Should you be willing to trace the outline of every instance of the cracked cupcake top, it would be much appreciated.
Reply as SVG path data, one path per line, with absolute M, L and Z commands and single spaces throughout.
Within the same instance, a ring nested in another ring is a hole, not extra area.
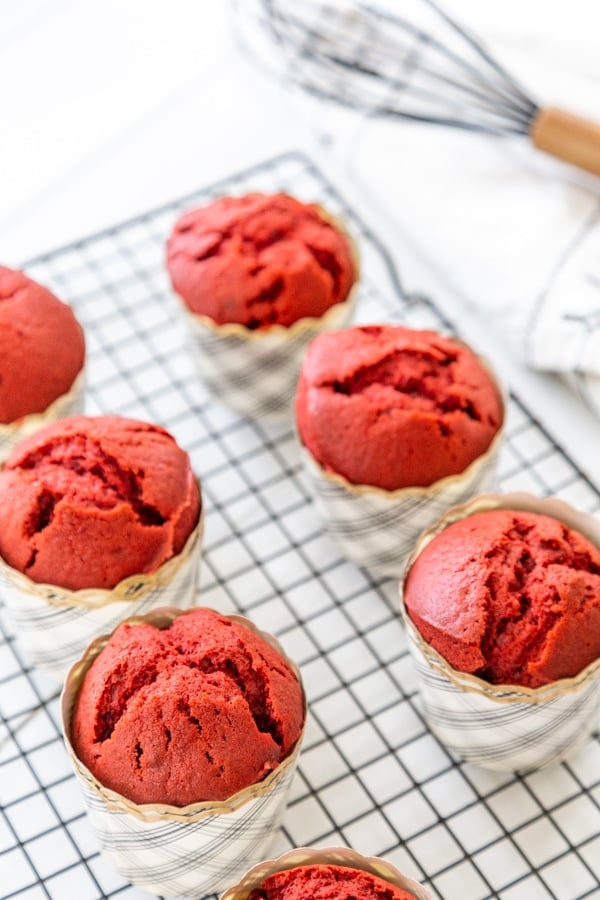
M 413 486 L 427 486 L 446 476 L 458 474 L 488 449 L 503 420 L 502 402 L 493 380 L 470 349 L 438 334 L 390 325 L 362 326 L 318 335 L 307 348 L 297 390 L 296 415 L 301 440 L 322 467 L 345 477 L 350 483 L 371 485 L 390 490 Z
M 377 876 L 365 871 L 335 864 L 310 864 L 276 872 L 266 878 L 261 886 L 250 893 L 248 900 L 325 900 L 414 900 L 413 894 L 392 884 Z
M 69 391 L 76 377 L 83 368 L 85 351 L 83 332 L 71 308 L 48 290 L 19 271 L 0 266 L 0 423 L 7 424 L 31 414 L 44 412 L 56 399 Z
M 9 456 L 0 475 L 0 554 L 9 565 L 36 581 L 76 590 L 86 588 L 111 588 L 130 575 L 152 572 L 182 549 L 199 518 L 200 496 L 188 456 L 165 430 L 157 426 L 116 416 L 77 416 L 54 422 L 20 443 Z
M 425 547 L 412 565 L 405 584 L 404 600 L 408 613 L 425 640 L 455 668 L 496 684 L 516 684 L 532 688 L 575 675 L 600 656 L 600 551 L 586 538 L 554 518 L 529 512 L 499 509 L 470 515 L 448 526 Z
M 180 807 L 206 800 L 224 800 L 239 790 L 262 779 L 291 753 L 301 734 L 304 721 L 304 703 L 301 685 L 287 661 L 262 637 L 241 624 L 202 607 L 176 617 L 170 627 L 162 631 L 147 623 L 120 625 L 87 672 L 77 698 L 71 725 L 71 742 L 79 758 L 103 785 L 138 803 L 163 803 Z
M 167 246 L 167 264 L 174 290 L 179 294 L 191 311 L 208 317 L 218 324 L 238 323 L 250 329 L 261 329 L 277 324 L 288 327 L 302 317 L 320 317 L 332 306 L 346 299 L 356 276 L 348 239 L 326 219 L 316 206 L 303 203 L 285 194 L 267 195 L 255 193 L 240 197 L 225 197 L 183 215 L 175 224 Z

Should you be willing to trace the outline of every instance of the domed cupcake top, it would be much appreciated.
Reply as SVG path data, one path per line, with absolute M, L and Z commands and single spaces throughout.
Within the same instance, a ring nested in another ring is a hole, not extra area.
M 68 392 L 84 365 L 85 351 L 84 333 L 71 308 L 47 289 L 19 271 L 0 266 L 0 423 L 9 424 L 25 416 L 43 412 L 58 398 Z
M 175 224 L 167 246 L 167 264 L 174 289 L 192 312 L 206 316 L 218 324 L 238 323 L 250 329 L 266 329 L 275 324 L 287 327 L 303 317 L 320 317 L 332 306 L 345 300 L 357 276 L 348 239 L 316 205 L 304 203 L 283 193 L 271 195 L 253 193 L 240 197 L 223 197 L 183 215 Z
M 550 516 L 523 510 L 498 509 L 471 514 L 447 526 L 429 542 L 412 564 L 405 583 L 404 602 L 409 615 L 424 639 L 458 670 L 476 675 L 494 684 L 515 684 L 533 688 L 575 675 L 600 656 L 600 551 L 586 537 Z
M 87 588 L 112 588 L 124 578 L 139 573 L 149 573 L 180 552 L 199 519 L 201 500 L 189 457 L 168 432 L 158 426 L 117 416 L 77 416 L 55 421 L 24 440 L 13 450 L 0 473 L 0 553 L 7 564 L 36 581 L 76 590 Z
M 322 468 L 342 476 L 353 484 L 377 486 L 389 491 L 412 486 L 428 486 L 446 476 L 458 474 L 487 450 L 503 421 L 502 400 L 491 376 L 469 348 L 434 332 L 391 325 L 360 326 L 318 335 L 307 348 L 297 390 L 296 415 L 301 440 Z
M 240 622 L 203 607 L 176 617 L 170 626 L 162 630 L 145 622 L 120 624 L 86 674 L 72 717 L 71 738 L 75 753 L 103 785 L 139 804 L 158 803 L 181 806 L 208 800 L 223 800 L 262 779 L 294 750 L 304 725 L 304 700 L 300 682 L 285 658 L 262 636 Z

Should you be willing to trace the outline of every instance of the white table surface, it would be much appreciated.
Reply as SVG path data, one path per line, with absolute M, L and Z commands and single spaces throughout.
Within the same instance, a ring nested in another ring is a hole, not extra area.
M 558 379 L 525 370 L 499 335 L 490 334 L 483 321 L 464 311 L 459 283 L 449 284 L 430 247 L 418 246 L 410 238 L 410 210 L 404 209 L 391 184 L 386 192 L 369 173 L 377 170 L 377 158 L 356 162 L 353 139 L 360 125 L 355 115 L 315 105 L 268 78 L 241 50 L 234 33 L 230 4 L 204 0 L 82 0 L 0 0 L 0 261 L 13 266 L 171 200 L 289 149 L 307 152 L 391 252 L 407 289 L 431 294 L 440 308 L 461 319 L 463 333 L 491 358 L 504 378 L 518 388 L 542 423 L 595 484 L 600 487 L 600 422 Z M 536 0 L 478 4 L 472 0 L 455 0 L 453 6 L 493 42 L 516 34 L 516 22 L 537 24 L 541 43 L 560 34 L 593 48 L 589 39 L 596 17 L 591 0 L 542 4 Z M 423 167 L 427 165 L 428 143 L 424 135 Z M 383 145 L 376 149 L 384 158 L 392 150 Z

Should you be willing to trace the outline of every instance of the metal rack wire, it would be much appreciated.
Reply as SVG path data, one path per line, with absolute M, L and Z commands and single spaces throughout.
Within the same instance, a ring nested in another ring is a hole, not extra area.
M 383 856 L 430 887 L 436 896 L 466 900 L 600 897 L 600 736 L 565 764 L 531 775 L 493 774 L 453 759 L 426 729 L 397 609 L 395 583 L 375 580 L 342 559 L 323 531 L 303 482 L 292 425 L 269 426 L 243 419 L 208 399 L 196 377 L 185 327 L 167 284 L 163 261 L 164 240 L 178 211 L 220 193 L 281 189 L 320 203 L 347 220 L 360 245 L 364 267 L 358 316 L 453 331 L 433 302 L 404 293 L 385 248 L 308 158 L 288 153 L 164 207 L 24 264 L 29 274 L 72 303 L 86 331 L 88 346 L 88 413 L 112 412 L 159 422 L 188 450 L 202 483 L 207 512 L 204 557 L 198 601 L 226 612 L 240 611 L 277 636 L 302 669 L 310 704 L 310 718 L 290 804 L 273 847 L 273 855 L 297 845 L 347 844 L 365 853 Z M 0 889 L 3 898 L 141 898 L 150 896 L 124 883 L 99 856 L 61 740 L 57 688 L 25 665 L 6 627 L 0 639 Z M 600 508 L 600 493 L 538 423 L 524 401 L 513 392 L 498 487 L 553 494 L 593 513 Z

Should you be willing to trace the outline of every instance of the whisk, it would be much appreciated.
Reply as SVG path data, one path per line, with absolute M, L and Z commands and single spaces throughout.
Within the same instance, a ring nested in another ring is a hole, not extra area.
M 503 136 L 513 134 L 527 136 L 536 147 L 592 173 L 600 176 L 600 125 L 561 109 L 537 106 L 514 76 L 487 51 L 481 41 L 431 0 L 396 0 L 392 9 L 360 3 L 324 3 L 311 0 L 262 0 L 261 25 L 283 54 L 287 75 L 310 92 L 373 115 L 394 117 Z

